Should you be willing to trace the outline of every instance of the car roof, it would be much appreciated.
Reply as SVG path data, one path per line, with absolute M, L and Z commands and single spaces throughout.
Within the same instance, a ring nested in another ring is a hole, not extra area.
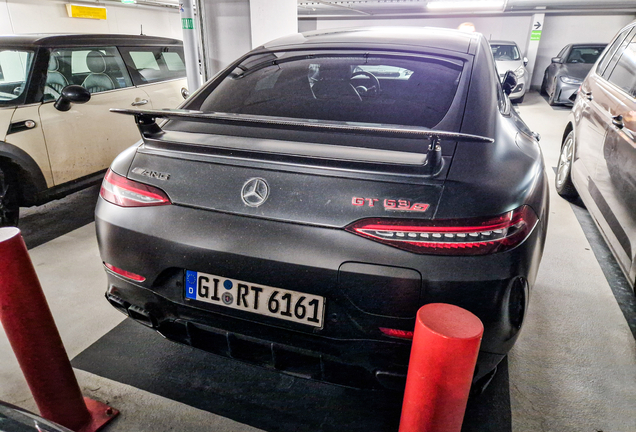
M 274 40 L 264 45 L 265 49 L 277 49 L 295 47 L 317 47 L 315 46 L 358 48 L 373 46 L 379 48 L 384 46 L 394 48 L 411 50 L 415 47 L 420 47 L 436 48 L 464 53 L 468 53 L 471 45 L 475 46 L 482 35 L 478 33 L 469 33 L 451 29 L 427 27 L 363 27 L 361 28 L 336 29 L 312 31 L 291 35 Z
M 9 47 L 20 47 L 25 48 L 37 46 L 44 47 L 75 47 L 88 45 L 90 46 L 101 45 L 105 46 L 110 45 L 182 45 L 181 41 L 176 39 L 139 35 L 107 34 L 26 34 L 24 35 L 0 35 L 0 46 Z
M 607 45 L 607 43 L 578 43 L 574 44 L 570 44 L 573 48 L 578 47 L 603 47 Z
M 517 45 L 516 42 L 512 41 L 496 40 L 491 40 L 490 39 L 489 44 L 494 44 L 511 45 Z

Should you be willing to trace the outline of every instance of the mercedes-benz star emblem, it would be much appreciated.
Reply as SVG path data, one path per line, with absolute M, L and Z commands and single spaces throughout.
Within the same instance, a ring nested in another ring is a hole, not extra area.
M 241 192 L 242 199 L 245 204 L 251 207 L 257 207 L 264 203 L 267 199 L 269 195 L 269 187 L 267 183 L 264 179 L 260 178 L 252 178 L 247 181 L 244 185 Z

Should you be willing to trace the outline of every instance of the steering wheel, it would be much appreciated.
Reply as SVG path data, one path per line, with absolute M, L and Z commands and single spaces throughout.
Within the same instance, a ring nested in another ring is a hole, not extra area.
M 369 78 L 373 81 L 372 85 L 368 87 L 360 85 L 356 86 L 354 83 L 354 87 L 361 97 L 375 97 L 379 95 L 381 91 L 379 79 L 371 73 L 366 71 L 355 71 L 350 78 L 350 82 L 356 77 L 361 76 L 365 76 Z

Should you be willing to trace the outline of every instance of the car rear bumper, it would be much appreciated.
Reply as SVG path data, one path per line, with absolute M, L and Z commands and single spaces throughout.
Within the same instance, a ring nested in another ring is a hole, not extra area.
M 169 339 L 222 355 L 310 378 L 356 387 L 376 386 L 399 387 L 405 375 L 410 349 L 410 341 L 383 336 L 378 327 L 408 330 L 413 329 L 415 312 L 423 304 L 438 302 L 455 304 L 473 312 L 483 321 L 485 330 L 475 379 L 479 379 L 495 367 L 516 341 L 523 321 L 529 294 L 539 263 L 543 241 L 540 222 L 525 242 L 510 251 L 484 256 L 462 257 L 418 255 L 373 242 L 341 230 L 264 220 L 177 206 L 146 208 L 121 208 L 100 199 L 96 211 L 96 224 L 102 261 L 146 277 L 146 281 L 137 283 L 108 272 L 107 297 L 112 304 L 131 317 L 155 329 Z M 312 329 L 302 325 L 185 299 L 184 269 L 189 269 L 322 296 L 326 299 L 325 323 L 322 329 Z M 365 296 L 345 281 L 347 274 L 341 270 L 344 263 L 362 263 L 374 269 L 408 269 L 421 275 L 417 294 L 400 292 L 400 285 L 389 285 L 388 291 L 374 290 Z M 383 304 L 392 304 L 392 312 L 382 310 Z

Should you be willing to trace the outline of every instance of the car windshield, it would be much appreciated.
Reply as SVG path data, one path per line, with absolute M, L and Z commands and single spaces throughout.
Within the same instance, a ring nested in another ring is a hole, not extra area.
M 567 59 L 567 63 L 582 63 L 591 64 L 595 63 L 598 58 L 603 51 L 604 47 L 573 47 Z
M 516 45 L 504 44 L 491 44 L 492 53 L 496 61 L 516 61 L 520 60 L 520 54 L 518 49 Z
M 0 52 L 0 104 L 7 104 L 21 97 L 25 91 L 27 77 L 29 73 L 33 57 L 33 53 L 29 51 L 16 50 L 10 49 L 2 49 Z
M 223 112 L 323 120 L 405 125 L 427 127 L 432 127 L 441 121 L 449 109 L 457 91 L 463 67 L 462 61 L 436 57 L 407 57 L 384 55 L 350 55 L 337 56 L 301 55 L 295 53 L 268 54 L 259 61 L 253 57 L 248 58 L 218 85 L 201 104 L 200 109 L 205 112 Z

